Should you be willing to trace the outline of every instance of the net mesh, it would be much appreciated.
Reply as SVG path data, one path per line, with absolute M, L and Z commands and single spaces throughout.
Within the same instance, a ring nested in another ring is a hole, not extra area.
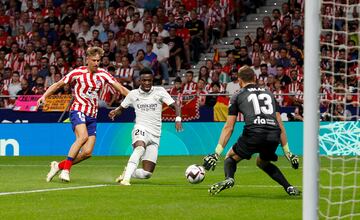
M 359 35 L 360 7 L 359 0 L 321 0 L 321 23 L 320 50 L 321 65 L 320 63 L 321 77 L 321 119 L 319 140 L 320 150 L 320 174 L 319 187 L 320 191 L 319 208 L 319 215 L 321 219 L 360 219 L 360 141 L 359 92 L 360 86 L 359 63 L 359 46 L 360 42 Z

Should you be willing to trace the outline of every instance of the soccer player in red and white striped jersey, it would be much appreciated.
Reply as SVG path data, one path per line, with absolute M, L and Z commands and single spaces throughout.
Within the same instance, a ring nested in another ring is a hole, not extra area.
M 70 117 L 73 129 L 76 135 L 76 139 L 69 151 L 67 159 L 62 161 L 59 163 L 55 161 L 51 162 L 51 168 L 46 180 L 51 181 L 54 176 L 61 170 L 60 179 L 64 181 L 70 181 L 70 177 L 69 175 L 71 166 L 91 157 L 92 152 L 95 144 L 96 136 L 96 118 L 98 110 L 98 97 L 100 92 L 107 83 L 114 87 L 120 93 L 125 96 L 128 94 L 128 90 L 115 80 L 108 72 L 103 69 L 99 68 L 101 58 L 104 53 L 103 49 L 98 47 L 91 47 L 86 50 L 87 60 L 87 66 L 78 67 L 66 75 L 59 81 L 50 86 L 43 96 L 38 101 L 38 105 L 43 104 L 48 96 L 49 96 L 66 84 L 72 84 L 75 92 L 74 100 L 71 106 Z

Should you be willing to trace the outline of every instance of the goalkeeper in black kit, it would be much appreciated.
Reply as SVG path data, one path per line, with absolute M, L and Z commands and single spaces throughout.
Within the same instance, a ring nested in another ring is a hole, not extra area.
M 287 142 L 286 134 L 274 95 L 267 89 L 258 87 L 256 84 L 255 72 L 250 68 L 245 66 L 239 69 L 238 76 L 240 85 L 242 89 L 231 98 L 227 120 L 222 130 L 215 153 L 207 155 L 204 159 L 203 167 L 207 170 L 214 170 L 217 162 L 233 131 L 238 113 L 242 113 L 245 119 L 245 124 L 243 134 L 239 137 L 237 141 L 227 153 L 224 163 L 225 180 L 214 184 L 210 187 L 209 192 L 212 196 L 226 189 L 231 188 L 234 184 L 234 177 L 237 167 L 237 163 L 244 159 L 249 160 L 254 153 L 259 153 L 256 162 L 257 166 L 270 176 L 274 180 L 280 184 L 289 195 L 300 195 L 300 191 L 289 183 L 278 167 L 270 161 L 277 161 L 278 157 L 275 152 L 281 141 L 285 155 L 291 163 L 293 168 L 297 169 L 299 165 L 298 158 L 290 152 Z

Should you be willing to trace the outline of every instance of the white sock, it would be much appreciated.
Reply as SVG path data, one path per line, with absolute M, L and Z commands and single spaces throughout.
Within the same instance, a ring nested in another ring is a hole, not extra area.
M 152 173 L 144 170 L 142 169 L 136 169 L 134 173 L 132 175 L 133 178 L 142 179 L 149 179 L 152 175 Z
M 136 146 L 132 154 L 129 159 L 126 169 L 125 173 L 124 178 L 125 181 L 129 181 L 132 175 L 136 169 L 139 163 L 140 157 L 144 154 L 145 150 L 145 148 L 141 146 Z

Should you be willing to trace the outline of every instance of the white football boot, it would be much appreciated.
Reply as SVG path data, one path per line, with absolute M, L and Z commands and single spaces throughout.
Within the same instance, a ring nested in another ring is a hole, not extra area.
M 119 177 L 116 178 L 115 182 L 120 183 L 124 178 L 126 170 L 126 165 L 122 173 Z
M 121 185 L 126 186 L 130 186 L 131 185 L 129 180 L 125 180 L 125 179 L 121 181 L 120 184 Z
M 48 182 L 50 182 L 53 178 L 60 170 L 58 166 L 59 163 L 56 161 L 52 161 L 50 164 L 50 170 L 47 175 L 46 180 Z
M 69 170 L 62 170 L 59 176 L 60 180 L 61 180 L 65 182 L 70 182 L 70 177 L 69 172 L 70 174 Z

